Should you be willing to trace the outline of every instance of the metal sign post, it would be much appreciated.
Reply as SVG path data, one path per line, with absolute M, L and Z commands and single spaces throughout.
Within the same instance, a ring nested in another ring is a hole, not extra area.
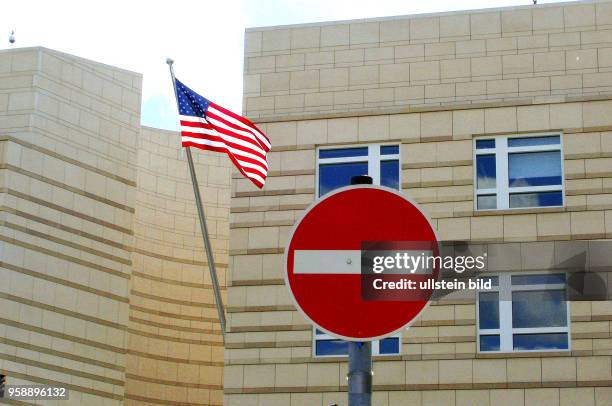
M 350 341 L 348 344 L 348 354 L 349 358 L 348 367 L 348 406 L 371 406 L 373 376 L 372 375 L 372 349 L 371 342 L 358 342 Z M 373 184 L 373 179 L 368 176 L 355 176 L 351 178 L 351 185 L 362 184 Z
M 372 395 L 372 383 L 373 379 L 372 372 L 372 349 L 371 342 L 348 342 L 348 353 L 349 357 L 348 368 L 348 406 L 370 406 Z

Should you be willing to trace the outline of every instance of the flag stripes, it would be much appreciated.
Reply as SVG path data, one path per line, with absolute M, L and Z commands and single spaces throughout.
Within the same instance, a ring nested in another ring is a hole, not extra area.
M 265 183 L 268 171 L 267 154 L 271 147 L 269 139 L 250 121 L 206 99 L 185 86 L 180 81 L 176 80 L 177 100 L 179 109 L 182 143 L 183 147 L 192 147 L 207 150 L 226 153 L 242 174 L 253 182 L 257 187 L 262 188 Z

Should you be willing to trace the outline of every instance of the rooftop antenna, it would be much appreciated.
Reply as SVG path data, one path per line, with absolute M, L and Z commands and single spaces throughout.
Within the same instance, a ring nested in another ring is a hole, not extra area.
M 12 30 L 8 40 L 10 44 L 14 44 L 16 40 L 15 35 L 15 34 L 14 30 Z

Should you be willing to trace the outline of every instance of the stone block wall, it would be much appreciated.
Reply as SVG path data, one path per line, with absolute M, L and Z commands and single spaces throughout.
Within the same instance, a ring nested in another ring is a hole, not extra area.
M 70 389 L 70 404 L 122 404 L 125 380 L 125 358 L 128 340 L 129 286 L 132 271 L 133 221 L 135 206 L 136 173 L 134 165 L 139 128 L 141 79 L 140 75 L 42 48 L 28 48 L 0 52 L 0 99 L 7 103 L 0 103 L 0 168 L 1 273 L 0 368 L 10 384 L 65 385 Z
M 126 405 L 165 404 L 204 405 L 223 405 L 223 342 L 212 292 L 207 260 L 202 241 L 188 166 L 178 133 L 143 127 L 140 134 L 138 156 L 138 172 L 134 229 L 133 268 L 130 284 L 130 301 L 129 338 L 126 371 Z M 225 299 L 225 284 L 228 265 L 230 160 L 222 154 L 193 150 L 194 159 L 220 284 Z
M 568 3 L 422 15 L 248 29 L 245 40 L 244 111 L 253 118 L 277 115 L 299 115 L 407 107 L 424 108 L 438 106 L 476 104 L 486 102 L 546 100 L 589 94 L 594 96 L 612 91 L 612 4 L 603 1 Z
M 557 241 L 607 239 L 612 238 L 612 94 L 604 77 L 610 74 L 604 65 L 612 42 L 610 31 L 612 2 L 583 2 L 293 26 L 250 29 L 246 32 L 244 110 L 272 140 L 269 179 L 261 191 L 235 173 L 232 186 L 230 229 L 230 274 L 228 304 L 230 325 L 225 358 L 225 399 L 227 405 L 346 405 L 346 358 L 313 358 L 312 326 L 297 312 L 283 283 L 283 254 L 291 228 L 306 207 L 316 199 L 316 148 L 385 142 L 401 144 L 401 191 L 415 200 L 431 218 L 441 240 L 464 240 L 506 243 L 529 241 L 544 252 Z M 570 302 L 571 352 L 477 354 L 476 307 L 474 303 L 434 303 L 403 335 L 401 355 L 374 358 L 374 403 L 378 405 L 568 405 L 578 403 L 606 406 L 612 398 L 612 304 L 608 302 Z M 565 207 L 481 212 L 474 210 L 473 137 L 533 133 L 562 133 Z

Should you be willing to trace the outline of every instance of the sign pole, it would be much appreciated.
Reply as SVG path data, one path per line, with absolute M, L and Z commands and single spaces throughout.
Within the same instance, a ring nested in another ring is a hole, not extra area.
M 213 254 L 209 234 L 207 228 L 205 214 L 201 198 L 190 147 L 186 147 L 186 152 L 195 198 L 196 205 L 198 213 L 199 221 L 205 249 L 207 256 L 208 266 L 210 274 L 212 287 L 219 319 L 223 339 L 225 342 L 225 337 L 226 321 L 224 311 L 224 307 L 220 291 Z M 173 60 L 169 58 L 166 61 L 169 67 L 176 98 L 176 86 L 175 77 L 173 69 Z
M 350 341 L 348 344 L 348 353 L 349 357 L 348 368 L 348 406 L 371 406 L 373 376 L 372 375 L 372 349 L 371 342 L 358 342 Z M 372 184 L 373 180 L 371 177 L 362 175 L 351 177 L 351 185 L 362 184 Z
M 348 406 L 370 406 L 372 395 L 372 383 L 373 379 L 372 372 L 372 351 L 371 342 L 354 342 L 352 341 L 348 343 L 348 353 L 349 357 L 348 368 Z

